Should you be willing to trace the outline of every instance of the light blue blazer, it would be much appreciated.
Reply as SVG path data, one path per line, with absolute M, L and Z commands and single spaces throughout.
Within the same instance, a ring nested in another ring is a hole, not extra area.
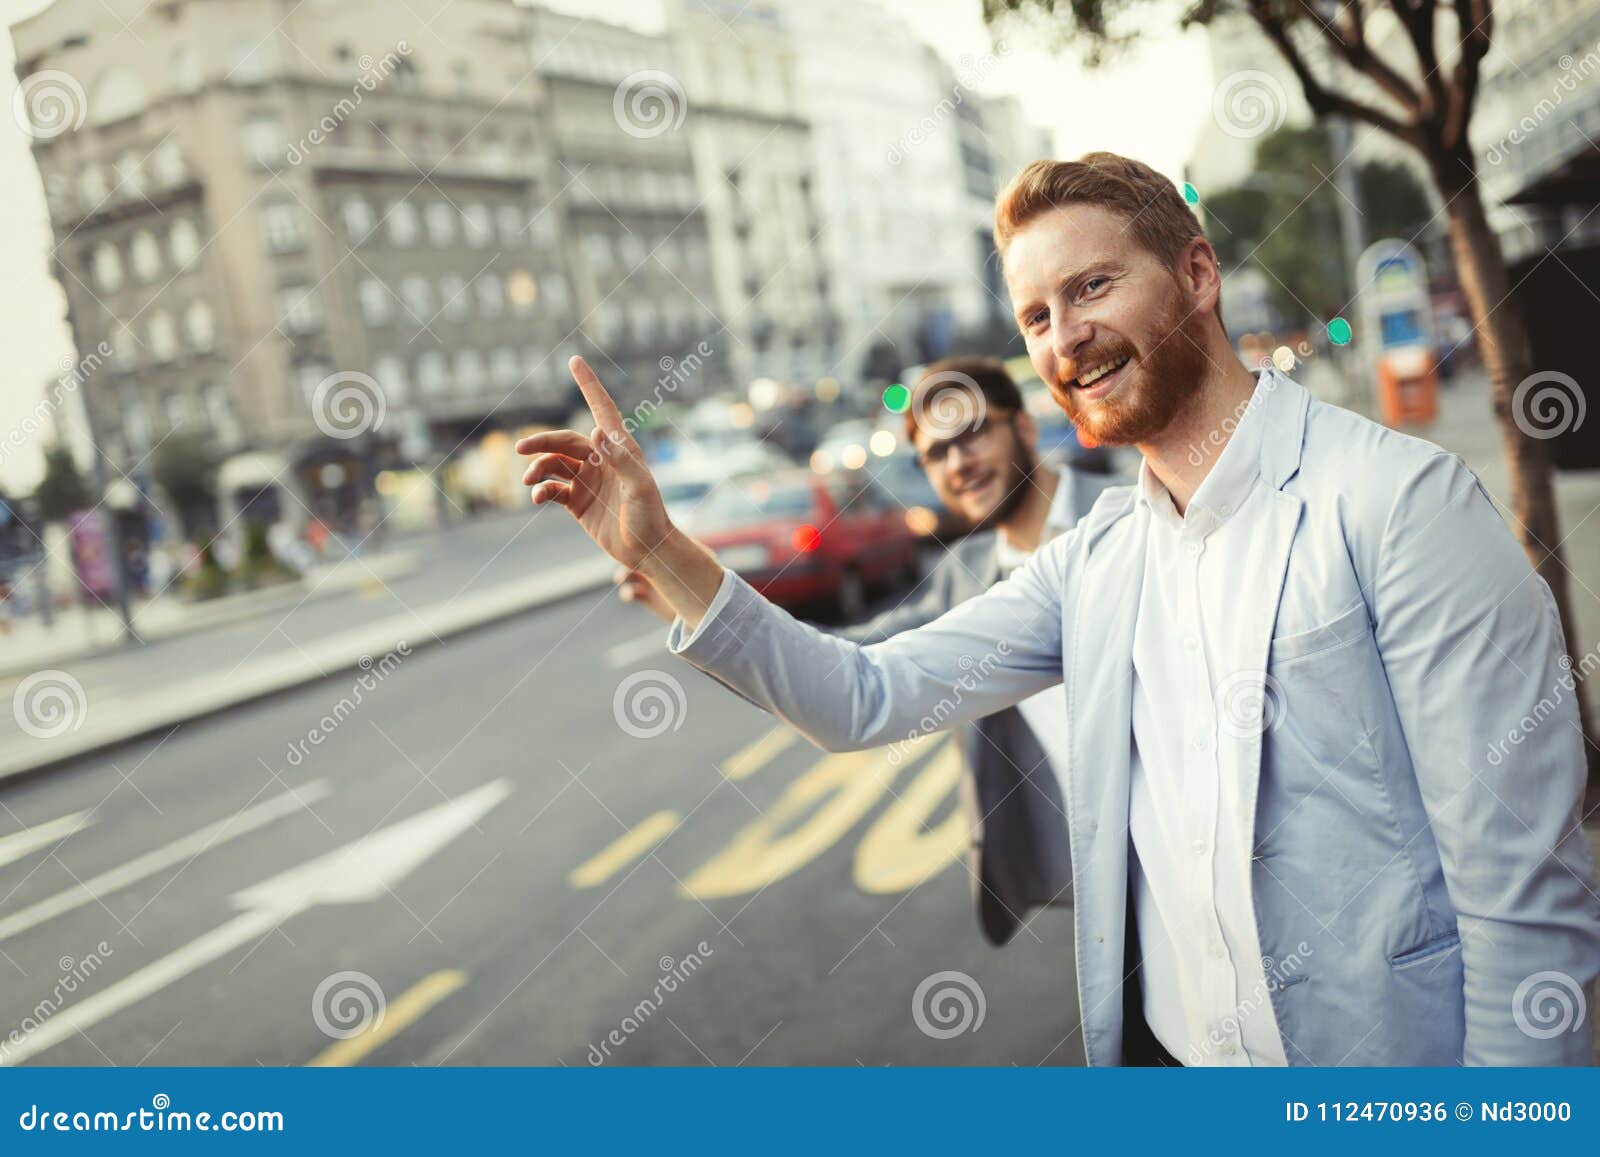
M 1251 896 L 1274 1009 L 1290 1063 L 1325 1065 L 1584 1064 L 1592 1060 L 1591 984 L 1600 966 L 1600 917 L 1595 868 L 1577 819 L 1586 763 L 1556 605 L 1471 472 L 1453 454 L 1314 400 L 1294 381 L 1268 370 L 1252 404 L 1262 407 L 1261 484 L 1277 492 L 1259 534 L 1258 569 L 1240 580 L 1256 674 L 1276 708 L 1259 738 Z M 1067 702 L 1071 755 L 1064 782 L 1074 878 L 1077 972 L 1085 1051 L 1091 1065 L 1121 1063 L 1128 869 L 1131 655 L 1148 515 L 1129 486 L 1106 490 L 1088 516 L 1001 583 L 925 626 L 865 647 L 802 625 L 730 572 L 697 630 L 674 623 L 668 648 L 771 711 L 828 751 L 863 749 L 970 721 L 1061 683 Z

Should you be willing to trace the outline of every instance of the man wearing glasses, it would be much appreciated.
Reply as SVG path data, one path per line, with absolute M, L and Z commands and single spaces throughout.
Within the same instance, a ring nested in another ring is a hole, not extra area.
M 943 504 L 975 530 L 949 548 L 908 599 L 866 622 L 837 633 L 863 646 L 927 624 L 1007 577 L 1045 543 L 1072 528 L 1117 479 L 1068 467 L 1058 470 L 1039 461 L 1037 425 L 1025 408 L 1020 388 L 997 359 L 957 356 L 930 365 L 916 382 L 905 415 L 907 437 L 916 449 L 918 461 Z M 1058 777 L 1066 766 L 1066 705 L 1059 693 L 1043 692 L 960 727 L 960 743 L 972 777 L 963 783 L 964 801 L 978 831 L 972 873 L 979 924 L 987 940 L 998 946 L 1010 941 L 1031 909 L 1070 902 L 1071 867 L 1065 813 Z M 642 603 L 668 623 L 676 616 L 670 605 L 640 572 L 623 569 L 616 576 L 624 600 Z

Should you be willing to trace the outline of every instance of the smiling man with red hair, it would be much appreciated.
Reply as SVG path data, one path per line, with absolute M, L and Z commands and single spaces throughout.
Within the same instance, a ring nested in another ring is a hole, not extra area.
M 1079 1005 L 1089 1063 L 1408 1065 L 1589 1063 L 1593 1047 L 1587 995 L 1600 964 L 1600 914 L 1593 863 L 1576 817 L 1586 766 L 1555 603 L 1471 473 L 1453 454 L 1318 401 L 1275 368 L 1252 372 L 1234 356 L 1217 311 L 1221 282 L 1216 255 L 1171 182 L 1136 160 L 1096 152 L 1076 162 L 1035 162 L 999 198 L 996 234 L 1008 291 L 1034 367 L 1071 419 L 1101 442 L 1135 445 L 1143 459 L 1136 485 L 1107 489 L 1076 527 L 1047 543 L 1007 579 L 928 624 L 865 647 L 796 623 L 670 524 L 643 458 L 604 388 L 579 358 L 572 367 L 600 428 L 539 434 L 521 442 L 534 503 L 560 502 L 610 555 L 645 574 L 678 613 L 668 647 L 833 751 L 866 748 L 975 720 L 1057 686 L 1066 700 L 1064 794 L 1076 893 Z M 1548 1008 L 1566 1010 L 1553 1032 Z

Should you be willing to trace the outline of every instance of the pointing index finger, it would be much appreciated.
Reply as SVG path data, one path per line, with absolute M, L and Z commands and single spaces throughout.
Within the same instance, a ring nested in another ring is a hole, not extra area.
M 608 434 L 622 434 L 624 430 L 622 415 L 611 397 L 587 362 L 581 356 L 573 356 L 569 362 L 569 368 L 598 426 Z

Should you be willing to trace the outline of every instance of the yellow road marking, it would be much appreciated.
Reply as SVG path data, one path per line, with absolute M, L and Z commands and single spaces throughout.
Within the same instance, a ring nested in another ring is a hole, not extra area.
M 958 805 L 937 827 L 926 829 L 926 820 L 958 790 L 964 763 L 957 744 L 948 742 L 869 829 L 857 847 L 853 869 L 854 882 L 865 892 L 879 894 L 910 890 L 943 870 L 966 850 L 972 842 L 972 822 L 965 808 Z
M 336 1042 L 310 1061 L 308 1067 L 342 1067 L 355 1065 L 394 1036 L 418 1020 L 444 998 L 465 984 L 467 978 L 464 972 L 446 969 L 435 973 L 423 979 L 388 1005 L 381 1019 L 359 1035 Z
M 577 888 L 591 887 L 604 882 L 626 865 L 648 852 L 675 829 L 681 818 L 676 811 L 662 810 L 651 815 L 570 873 L 568 883 Z
M 779 725 L 727 759 L 720 768 L 729 780 L 740 780 L 749 777 L 793 744 L 799 737 L 798 733 L 786 725 Z

